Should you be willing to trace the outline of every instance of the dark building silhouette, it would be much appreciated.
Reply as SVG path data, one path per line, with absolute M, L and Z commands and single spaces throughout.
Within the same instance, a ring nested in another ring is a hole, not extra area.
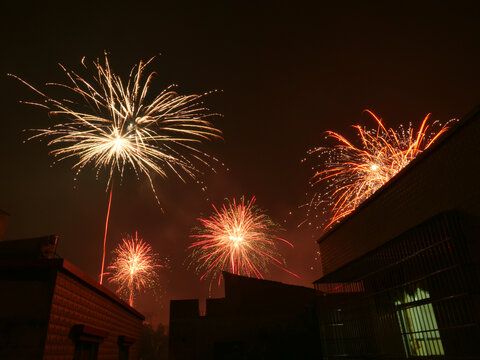
M 326 234 L 319 241 L 323 276 L 314 283 L 316 288 L 325 294 L 320 297 L 319 316 L 323 359 L 346 358 L 399 359 L 414 358 L 471 359 L 480 357 L 480 238 L 480 113 L 478 109 L 458 123 L 446 137 L 410 164 L 348 217 Z
M 99 284 L 69 262 L 55 256 L 57 237 L 48 236 L 34 239 L 7 241 L 0 241 L 0 359 L 5 360 L 39 359 L 53 360 L 138 359 L 143 316 L 107 289 Z
M 223 272 L 225 288 L 225 298 L 206 299 L 206 312 L 203 316 L 199 314 L 199 300 L 171 300 L 170 311 L 170 337 L 169 356 L 170 360 L 198 359 L 318 359 L 320 355 L 318 344 L 319 338 L 315 302 L 316 296 L 313 288 L 289 285 L 277 282 L 244 277 Z

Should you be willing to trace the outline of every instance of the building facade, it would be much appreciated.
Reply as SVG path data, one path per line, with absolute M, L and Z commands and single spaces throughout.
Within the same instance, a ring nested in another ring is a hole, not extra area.
M 480 338 L 480 207 L 480 150 L 478 146 L 480 135 L 480 112 L 476 110 L 458 123 L 445 138 L 410 164 L 348 217 L 321 238 L 319 242 L 323 275 L 315 283 L 315 287 L 324 293 L 320 300 L 319 320 L 321 332 L 323 358 L 330 359 L 341 357 L 347 359 L 368 358 L 387 359 L 426 358 L 465 359 L 478 358 L 480 353 L 477 343 Z
M 52 257 L 49 250 L 55 241 L 50 237 L 27 240 L 28 244 L 27 249 L 32 249 L 32 244 L 38 244 L 34 250 L 18 253 L 19 241 L 5 241 L 0 243 L 0 286 L 2 296 L 0 298 L 0 359 L 84 360 L 116 360 L 137 359 L 139 353 L 143 316 L 107 289 L 99 284 L 66 260 Z
M 290 285 L 277 282 L 257 279 L 224 273 L 225 298 L 206 300 L 206 314 L 200 316 L 198 300 L 172 300 L 170 307 L 170 335 L 169 358 L 175 360 L 216 359 L 318 359 L 320 355 L 318 344 L 319 338 L 318 327 L 316 319 L 315 289 Z

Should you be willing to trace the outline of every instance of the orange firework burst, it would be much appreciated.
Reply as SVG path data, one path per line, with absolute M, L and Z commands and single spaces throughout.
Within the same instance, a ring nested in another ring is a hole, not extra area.
M 133 300 L 135 295 L 141 292 L 145 289 L 154 288 L 158 283 L 159 278 L 157 270 L 163 266 L 159 264 L 158 256 L 153 251 L 150 245 L 142 239 L 138 237 L 137 231 L 134 236 L 128 235 L 122 239 L 122 243 L 114 250 L 115 258 L 112 264 L 107 268 L 111 271 L 108 273 L 110 282 L 117 286 L 117 292 L 123 297 L 128 298 L 130 306 L 133 306 Z
M 276 241 L 284 242 L 293 248 L 293 244 L 274 235 L 281 228 L 275 223 L 260 209 L 255 204 L 255 196 L 250 201 L 246 202 L 243 197 L 239 203 L 234 199 L 225 204 L 219 209 L 212 204 L 215 211 L 208 219 L 198 218 L 202 225 L 197 234 L 191 235 L 195 240 L 189 247 L 192 251 L 192 263 L 196 264 L 199 271 L 203 271 L 202 279 L 208 276 L 214 277 L 218 276 L 219 284 L 221 279 L 221 272 L 225 270 L 240 275 L 253 276 L 257 278 L 263 278 L 263 273 L 267 271 L 267 266 L 271 263 L 293 275 L 299 277 L 284 268 L 285 263 L 277 250 Z
M 353 212 L 361 203 L 387 182 L 421 153 L 432 145 L 448 128 L 450 121 L 443 125 L 436 121 L 429 125 L 428 122 L 430 114 L 425 117 L 416 133 L 411 125 L 407 128 L 400 126 L 398 130 L 385 127 L 380 119 L 373 112 L 366 110 L 377 122 L 377 129 L 367 130 L 358 125 L 354 126 L 361 141 L 361 146 L 358 147 L 341 135 L 332 131 L 327 131 L 327 137 L 338 141 L 334 148 L 321 147 L 310 150 L 308 155 L 315 155 L 319 158 L 324 159 L 318 166 L 320 168 L 312 178 L 310 183 L 313 188 L 319 183 L 323 185 L 320 191 L 316 192 L 308 205 L 308 217 L 312 210 L 324 209 L 330 209 L 330 220 L 325 229 L 342 218 Z M 440 128 L 435 131 L 434 127 Z

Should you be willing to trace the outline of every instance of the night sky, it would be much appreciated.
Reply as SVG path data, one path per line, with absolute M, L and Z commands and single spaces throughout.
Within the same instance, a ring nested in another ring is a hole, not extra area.
M 105 177 L 96 178 L 93 169 L 87 167 L 75 182 L 70 160 L 53 165 L 45 144 L 38 141 L 22 143 L 28 136 L 23 129 L 48 127 L 51 123 L 45 111 L 17 103 L 21 100 L 37 99 L 29 89 L 5 74 L 13 73 L 42 89 L 45 82 L 66 81 L 58 62 L 74 70 L 80 69 L 82 56 L 89 63 L 108 50 L 114 71 L 124 77 L 138 60 L 158 56 L 148 69 L 159 73 L 151 89 L 159 91 L 174 82 L 183 94 L 217 89 L 223 91 L 208 97 L 208 105 L 225 116 L 214 122 L 224 133 L 224 141 L 209 142 L 202 148 L 218 157 L 226 165 L 205 176 L 206 193 L 193 183 L 183 184 L 172 176 L 167 182 L 155 177 L 155 183 L 165 213 L 158 207 L 147 180 L 128 171 L 122 185 L 115 188 L 110 223 L 107 260 L 122 234 L 138 231 L 161 256 L 170 258 L 170 268 L 162 272 L 162 295 L 157 301 L 149 294 L 138 298 L 138 310 L 164 323 L 168 322 L 168 300 L 185 298 L 205 298 L 208 294 L 208 282 L 200 282 L 193 269 L 187 269 L 185 258 L 191 228 L 197 225 L 196 217 L 211 213 L 211 201 L 219 205 L 225 197 L 256 196 L 258 204 L 286 229 L 282 236 L 294 244 L 296 248 L 280 247 L 290 269 L 301 276 L 300 280 L 280 271 L 272 270 L 269 279 L 308 286 L 321 275 L 315 259 L 316 239 L 322 234 L 309 227 L 297 229 L 303 213 L 296 208 L 304 202 L 311 170 L 300 163 L 309 148 L 325 143 L 324 131 L 332 130 L 352 136 L 352 124 L 374 125 L 364 109 L 374 110 L 391 128 L 411 121 L 415 126 L 431 111 L 433 119 L 446 120 L 463 116 L 480 102 L 480 27 L 477 20 L 480 6 L 457 2 L 447 5 L 440 2 L 332 2 L 321 6 L 319 1 L 223 2 L 131 2 L 129 6 L 108 1 L 90 5 L 86 2 L 10 1 L 2 6 L 1 107 L 2 111 L 0 148 L 1 164 L 0 208 L 11 214 L 6 240 L 53 234 L 60 235 L 58 253 L 93 277 L 98 276 L 108 195 L 105 191 Z M 223 291 L 215 287 L 211 296 L 223 296 Z

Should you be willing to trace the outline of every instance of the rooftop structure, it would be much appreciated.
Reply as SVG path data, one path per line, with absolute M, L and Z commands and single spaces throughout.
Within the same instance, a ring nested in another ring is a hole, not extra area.
M 198 300 L 172 300 L 170 310 L 170 360 L 190 359 L 269 359 L 278 358 L 317 359 L 319 355 L 318 342 L 319 338 L 316 318 L 315 289 L 224 273 L 225 298 L 206 299 L 206 315 L 200 316 Z

